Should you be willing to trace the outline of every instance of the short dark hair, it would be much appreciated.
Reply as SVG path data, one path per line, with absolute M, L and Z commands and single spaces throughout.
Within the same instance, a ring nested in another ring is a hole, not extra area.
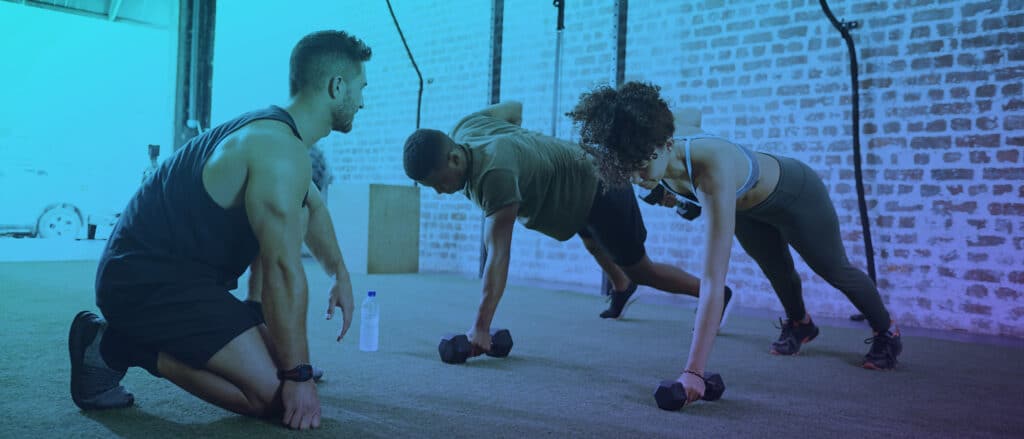
M 659 95 L 660 87 L 644 82 L 628 82 L 617 89 L 604 85 L 581 95 L 580 100 L 574 109 L 567 114 L 579 129 L 583 149 L 594 157 L 602 180 L 611 185 L 619 185 L 628 182 L 630 174 L 640 166 L 642 162 L 654 158 L 654 150 L 667 142 L 674 132 L 674 118 L 666 103 Z
M 403 163 L 406 174 L 412 180 L 420 181 L 426 178 L 435 171 L 442 167 L 451 148 L 451 142 L 447 135 L 438 130 L 430 129 L 418 129 L 409 136 L 405 142 L 404 147 Z
M 290 59 L 289 89 L 292 97 L 296 96 L 302 91 L 319 82 L 331 74 L 332 64 L 339 61 L 348 62 L 352 64 L 368 61 L 372 55 L 371 49 L 362 41 L 344 31 L 326 30 L 312 33 L 305 36 L 293 48 Z

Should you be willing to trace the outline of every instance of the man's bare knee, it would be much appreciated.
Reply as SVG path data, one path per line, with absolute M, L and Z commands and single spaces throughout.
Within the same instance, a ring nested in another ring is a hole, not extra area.
M 275 405 L 275 399 L 279 390 L 279 381 L 275 380 L 271 382 L 254 382 L 250 380 L 236 381 L 231 382 L 238 387 L 245 399 L 248 406 L 247 415 L 258 417 L 264 417 L 272 415 L 279 410 L 275 410 L 279 404 Z
M 206 366 L 212 371 L 238 387 L 247 401 L 253 416 L 264 416 L 275 413 L 279 408 L 279 400 L 280 382 L 275 374 L 277 370 L 271 357 L 266 343 L 257 325 L 246 331 L 230 342 L 210 359 Z
M 261 382 L 253 382 L 248 380 L 233 383 L 238 386 L 248 403 L 250 416 L 261 417 L 271 416 L 280 412 L 281 406 L 279 397 L 280 383 L 275 377 L 269 380 L 261 380 Z

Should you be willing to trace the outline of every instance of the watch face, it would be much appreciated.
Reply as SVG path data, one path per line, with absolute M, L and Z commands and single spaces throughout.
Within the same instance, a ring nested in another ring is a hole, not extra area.
M 311 365 L 301 365 L 297 367 L 298 376 L 297 379 L 299 381 L 306 381 L 312 378 L 312 369 Z
M 290 370 L 279 373 L 279 378 L 281 379 L 299 382 L 307 381 L 313 378 L 313 369 L 311 365 L 305 364 L 296 367 Z

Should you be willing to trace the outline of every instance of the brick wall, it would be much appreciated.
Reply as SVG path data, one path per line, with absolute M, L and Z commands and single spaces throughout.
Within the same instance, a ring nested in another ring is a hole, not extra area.
M 861 27 L 853 31 L 859 54 L 864 173 L 881 292 L 895 315 L 905 325 L 1024 336 L 1024 120 L 1022 88 L 1024 73 L 1024 2 L 1017 0 L 964 1 L 908 0 L 900 1 L 831 1 L 836 17 L 859 20 Z M 847 50 L 815 1 L 717 0 L 674 2 L 632 0 L 629 12 L 627 78 L 659 83 L 671 106 L 701 108 L 705 130 L 733 138 L 760 151 L 798 158 L 813 166 L 830 188 L 850 259 L 863 268 L 864 252 L 853 183 Z M 323 142 L 339 181 L 408 184 L 401 169 L 401 142 L 415 124 L 416 79 L 383 3 L 351 11 L 327 2 L 300 12 L 263 11 L 246 6 L 246 12 L 294 24 L 273 32 L 262 30 L 266 53 L 275 55 L 273 72 L 264 76 L 281 90 L 278 95 L 255 94 L 260 104 L 285 93 L 287 52 L 302 33 L 321 27 L 347 28 L 374 46 L 374 61 L 368 65 L 367 108 L 357 116 L 354 133 L 329 137 Z M 482 1 L 404 1 L 392 2 L 425 79 L 422 126 L 447 130 L 458 118 L 487 104 L 490 5 Z M 524 101 L 524 127 L 548 133 L 552 125 L 556 10 L 546 1 L 506 0 L 501 98 Z M 614 78 L 613 0 L 575 0 L 568 5 L 557 114 L 570 110 L 581 92 Z M 421 226 L 421 271 L 477 274 L 481 216 L 466 200 L 423 192 Z M 545 283 L 596 291 L 601 274 L 577 239 L 562 244 L 517 226 L 514 236 L 512 281 Z M 685 223 L 667 209 L 643 207 L 651 258 L 701 272 L 704 222 Z M 243 65 L 252 59 L 230 53 L 231 41 L 252 40 L 251 26 L 218 22 L 218 49 L 215 74 L 214 110 L 217 117 L 218 97 L 238 89 Z M 736 286 L 742 306 L 782 310 L 763 275 L 737 244 L 734 248 L 728 282 Z M 856 312 L 844 296 L 817 277 L 797 258 L 809 310 L 816 315 L 844 316 Z M 572 138 L 571 126 L 560 116 L 555 125 L 559 137 Z M 242 106 L 220 114 L 224 119 Z
M 864 173 L 880 288 L 896 318 L 909 325 L 1024 336 L 1021 275 L 1024 197 L 1024 167 L 1021 163 L 1021 79 L 1024 75 L 1020 42 L 1024 40 L 1022 2 L 902 1 L 833 1 L 835 15 L 858 20 L 861 26 L 853 32 L 860 60 L 862 147 L 866 153 Z M 632 19 L 642 22 L 659 17 L 672 23 L 662 34 L 631 32 L 628 73 L 660 83 L 676 105 L 701 107 L 706 130 L 735 138 L 762 151 L 791 156 L 809 163 L 826 181 L 839 214 L 844 241 L 853 262 L 863 268 L 864 254 L 853 180 L 847 49 L 813 0 L 747 2 L 706 1 L 675 8 L 656 2 L 631 2 Z M 743 290 L 743 305 L 779 309 L 767 282 L 737 244 L 729 280 Z M 840 316 L 854 311 L 846 299 L 801 264 L 797 265 L 805 282 L 805 298 L 811 312 Z M 668 256 L 685 267 L 700 267 L 700 251 Z M 691 245 L 698 250 L 701 224 L 682 224 Z M 651 229 L 668 230 L 672 218 L 649 217 Z

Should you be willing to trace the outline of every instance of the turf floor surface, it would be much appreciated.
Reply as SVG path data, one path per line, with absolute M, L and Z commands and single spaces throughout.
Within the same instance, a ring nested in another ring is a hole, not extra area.
M 494 324 L 510 328 L 516 345 L 508 359 L 481 358 L 457 367 L 439 362 L 436 347 L 441 334 L 467 329 L 479 298 L 479 282 L 453 275 L 378 275 L 354 277 L 357 304 L 366 290 L 375 289 L 382 307 L 380 352 L 358 352 L 358 319 L 341 345 L 333 341 L 341 320 L 323 321 L 328 279 L 317 274 L 310 274 L 310 346 L 314 362 L 328 372 L 319 388 L 324 420 L 319 431 L 293 433 L 271 422 L 245 418 L 206 404 L 169 383 L 132 369 L 123 383 L 137 396 L 135 408 L 101 412 L 81 412 L 70 400 L 67 331 L 72 318 L 79 309 L 96 310 L 93 292 L 95 262 L 0 263 L 0 411 L 3 415 L 0 437 L 124 437 L 133 438 L 188 437 L 246 438 L 281 437 L 728 437 L 846 437 L 867 438 L 1024 437 L 1024 348 L 905 336 L 900 368 L 893 372 L 869 372 L 856 366 L 867 349 L 868 328 L 828 327 L 797 358 L 768 355 L 768 346 L 778 333 L 767 316 L 735 315 L 717 339 L 708 369 L 722 374 L 728 388 L 721 402 L 700 402 L 679 412 L 663 412 L 656 407 L 651 394 L 661 379 L 674 378 L 681 370 L 689 344 L 693 313 L 685 307 L 635 303 L 622 321 L 597 319 L 605 304 L 602 298 L 573 292 L 511 286 L 505 294 Z

